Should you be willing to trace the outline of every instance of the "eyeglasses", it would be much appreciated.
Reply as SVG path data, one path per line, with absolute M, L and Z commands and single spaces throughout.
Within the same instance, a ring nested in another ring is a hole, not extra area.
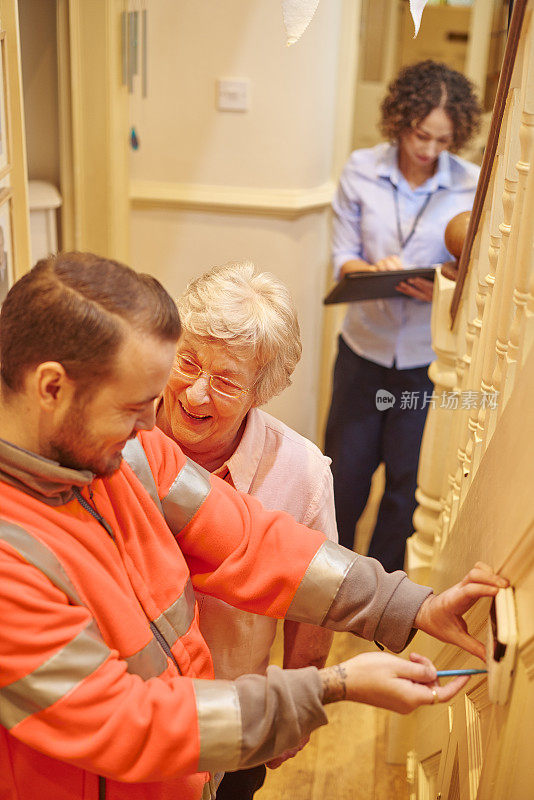
M 199 365 L 182 354 L 178 354 L 175 363 L 171 370 L 192 382 L 194 382 L 203 375 L 209 378 L 209 385 L 212 390 L 218 394 L 228 398 L 236 398 L 251 391 L 251 389 L 243 387 L 230 381 L 222 376 L 210 374 L 202 370 Z

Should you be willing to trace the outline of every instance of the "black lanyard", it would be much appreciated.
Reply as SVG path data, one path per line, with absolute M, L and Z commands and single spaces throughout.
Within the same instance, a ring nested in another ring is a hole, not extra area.
M 431 199 L 432 193 L 428 194 L 425 200 L 415 218 L 411 229 L 407 236 L 403 240 L 400 219 L 400 212 L 398 196 L 398 187 L 392 183 L 392 185 L 394 196 L 396 217 L 397 231 L 400 253 L 406 247 L 412 238 L 416 230 L 418 224 Z

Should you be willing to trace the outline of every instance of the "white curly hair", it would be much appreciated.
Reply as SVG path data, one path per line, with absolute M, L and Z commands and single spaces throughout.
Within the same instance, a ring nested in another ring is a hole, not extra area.
M 289 385 L 291 376 L 301 356 L 302 348 L 296 310 L 288 288 L 270 273 L 264 272 L 255 274 L 255 265 L 250 261 L 235 261 L 213 268 L 189 284 L 183 294 L 176 300 L 184 333 L 189 333 L 202 339 L 210 339 L 223 345 L 240 358 L 255 358 L 259 366 L 259 372 L 254 387 L 254 405 L 262 405 Z

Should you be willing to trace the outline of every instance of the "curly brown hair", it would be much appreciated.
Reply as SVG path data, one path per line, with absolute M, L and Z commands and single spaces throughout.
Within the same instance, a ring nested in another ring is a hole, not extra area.
M 434 109 L 440 107 L 448 114 L 453 126 L 453 141 L 450 150 L 455 152 L 462 148 L 479 128 L 481 109 L 473 85 L 464 75 L 442 63 L 426 60 L 403 68 L 388 88 L 388 93 L 381 105 L 380 130 L 387 139 L 398 142 L 402 133 L 416 126 Z

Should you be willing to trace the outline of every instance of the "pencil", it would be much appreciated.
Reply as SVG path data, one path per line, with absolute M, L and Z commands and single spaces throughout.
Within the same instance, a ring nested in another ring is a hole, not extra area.
M 488 669 L 458 669 L 456 670 L 443 670 L 437 671 L 437 676 L 440 677 L 456 676 L 463 675 L 473 675 L 478 674 L 487 673 Z

